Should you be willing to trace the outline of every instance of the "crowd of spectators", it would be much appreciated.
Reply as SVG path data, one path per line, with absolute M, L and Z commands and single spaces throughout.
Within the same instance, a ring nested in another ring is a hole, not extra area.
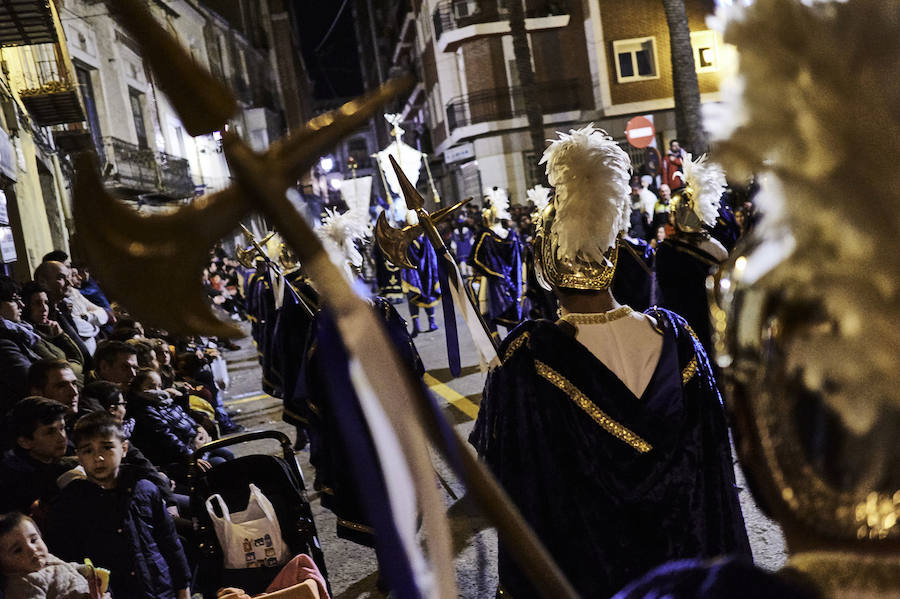
M 0 276 L 0 500 L 0 576 L 8 587 L 16 568 L 7 564 L 13 545 L 24 536 L 46 545 L 43 551 L 61 563 L 95 555 L 113 572 L 115 597 L 188 597 L 190 571 L 177 532 L 191 531 L 186 473 L 192 461 L 203 471 L 234 456 L 225 448 L 196 454 L 202 446 L 221 435 L 242 430 L 225 411 L 222 399 L 228 376 L 218 339 L 198 337 L 175 337 L 162 330 L 147 329 L 115 302 L 110 302 L 85 265 L 71 262 L 64 252 L 52 252 L 35 270 L 33 280 L 22 285 L 7 276 Z M 245 316 L 235 262 L 213 254 L 204 279 L 212 303 L 239 320 Z

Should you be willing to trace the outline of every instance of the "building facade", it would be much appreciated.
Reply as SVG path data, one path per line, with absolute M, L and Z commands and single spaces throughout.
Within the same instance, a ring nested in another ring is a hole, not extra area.
M 232 181 L 222 150 L 220 133 L 195 137 L 188 135 L 166 95 L 160 92 L 136 42 L 128 34 L 102 0 L 28 0 L 0 5 L 0 44 L 3 68 L 0 77 L 0 256 L 2 270 L 21 280 L 28 279 L 44 254 L 56 248 L 77 254 L 77 248 L 70 249 L 72 154 L 84 151 L 95 151 L 104 184 L 110 192 L 144 213 L 164 212 L 199 195 L 223 189 Z M 240 106 L 227 128 L 237 131 L 255 150 L 264 150 L 270 143 L 312 117 L 311 86 L 300 51 L 294 2 L 286 0 L 150 0 L 147 4 L 155 18 L 188 50 L 195 62 L 232 88 Z M 267 227 L 258 217 L 247 222 L 260 233 Z
M 382 74 L 414 72 L 419 84 L 401 103 L 407 131 L 423 133 L 428 139 L 419 143 L 432 148 L 432 164 L 442 195 L 455 200 L 468 196 L 479 197 L 494 186 L 507 189 L 513 203 L 525 202 L 525 190 L 538 182 L 538 152 L 532 151 L 525 113 L 525 100 L 517 69 L 509 23 L 509 0 L 356 0 L 358 12 L 375 16 L 375 30 L 391 32 L 390 42 L 378 47 L 364 31 L 358 43 L 367 50 L 362 63 L 367 88 L 375 85 L 380 52 Z M 629 146 L 625 140 L 626 123 L 635 115 L 651 116 L 656 130 L 656 145 L 661 149 L 675 135 L 669 38 L 662 2 L 653 0 L 524 0 L 525 22 L 535 80 L 535 95 L 543 113 L 545 139 L 555 137 L 555 132 L 592 122 L 620 141 L 638 167 L 644 162 L 645 152 Z M 713 0 L 686 0 L 702 101 L 716 101 L 726 49 L 716 33 L 707 29 L 704 18 L 714 10 Z
M 32 2 L 4 3 L 0 8 L 0 57 L 3 61 L 0 76 L 0 218 L 0 271 L 20 279 L 27 279 L 46 252 L 56 249 L 68 250 L 70 213 L 68 207 L 69 167 L 57 148 L 72 140 L 84 135 L 84 128 L 78 129 L 85 116 L 59 16 L 52 2 Z

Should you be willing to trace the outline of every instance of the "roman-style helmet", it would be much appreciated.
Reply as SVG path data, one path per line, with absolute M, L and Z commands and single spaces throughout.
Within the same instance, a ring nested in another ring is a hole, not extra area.
M 536 273 L 539 283 L 548 290 L 554 287 L 588 290 L 601 290 L 610 288 L 616 264 L 618 238 L 628 229 L 631 209 L 629 185 L 631 166 L 629 157 L 605 132 L 589 126 L 563 134 L 547 148 L 541 161 L 546 167 L 549 182 L 555 189 L 555 195 L 543 211 L 538 222 L 534 244 Z
M 704 226 L 709 227 L 714 226 L 718 214 L 721 198 L 726 186 L 726 179 L 724 171 L 720 165 L 708 161 L 705 155 L 694 161 L 688 154 L 683 161 L 683 173 L 678 173 L 685 185 L 672 194 L 670 205 L 675 227 L 678 231 L 686 233 L 701 233 L 705 231 Z

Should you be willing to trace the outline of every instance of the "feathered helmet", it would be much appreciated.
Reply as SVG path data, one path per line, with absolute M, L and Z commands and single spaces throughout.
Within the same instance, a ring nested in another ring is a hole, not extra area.
M 337 265 L 341 267 L 346 277 L 351 281 L 356 278 L 356 272 L 362 265 L 363 259 L 355 242 L 368 236 L 371 231 L 367 210 L 356 210 L 352 209 L 342 213 L 327 208 L 321 224 L 316 231 L 331 260 Z
M 486 194 L 485 199 L 489 201 L 489 205 L 482 210 L 482 215 L 486 226 L 490 227 L 494 224 L 502 220 L 507 220 L 511 218 L 509 211 L 509 198 L 507 192 L 503 189 L 495 186 Z
M 688 154 L 683 162 L 683 172 L 676 175 L 682 179 L 684 186 L 673 193 L 670 204 L 676 230 L 687 233 L 702 233 L 705 227 L 712 227 L 715 223 L 726 183 L 725 171 L 717 164 L 709 162 L 705 154 L 694 162 Z
M 538 222 L 535 243 L 535 267 L 539 283 L 548 290 L 554 287 L 590 290 L 608 289 L 612 282 L 617 259 L 617 240 L 628 228 L 631 210 L 629 185 L 631 166 L 629 157 L 605 132 L 589 126 L 563 134 L 547 148 L 540 163 L 545 164 L 549 182 L 555 189 L 555 196 L 543 211 Z

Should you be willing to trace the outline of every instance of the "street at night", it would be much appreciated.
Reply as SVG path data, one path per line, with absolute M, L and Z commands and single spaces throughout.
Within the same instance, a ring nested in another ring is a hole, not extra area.
M 900 196 L 900 1 L 861 0 L 2 0 L 0 21 L 0 599 L 900 599 L 900 399 L 896 349 L 900 343 Z

